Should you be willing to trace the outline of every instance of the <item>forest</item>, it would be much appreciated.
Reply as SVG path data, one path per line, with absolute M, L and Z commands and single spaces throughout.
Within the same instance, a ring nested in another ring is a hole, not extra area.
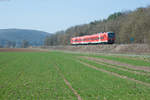
M 47 46 L 56 45 L 70 45 L 70 39 L 71 37 L 80 36 L 91 34 L 94 34 L 100 32 L 115 32 L 116 36 L 116 40 L 115 43 L 118 44 L 128 44 L 132 43 L 145 44 L 150 44 L 150 6 L 146 6 L 148 7 L 140 7 L 133 11 L 127 11 L 117 12 L 112 14 L 105 19 L 97 20 L 94 21 L 87 24 L 85 24 L 73 26 L 65 30 L 59 31 L 54 34 L 50 36 L 46 37 L 44 44 Z

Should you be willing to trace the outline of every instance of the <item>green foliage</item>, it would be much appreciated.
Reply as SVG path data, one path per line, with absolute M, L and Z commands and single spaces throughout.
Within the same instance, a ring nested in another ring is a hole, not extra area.
M 118 13 L 111 14 L 108 18 L 108 20 L 114 20 L 122 15 L 122 13 L 120 12 L 116 12 Z

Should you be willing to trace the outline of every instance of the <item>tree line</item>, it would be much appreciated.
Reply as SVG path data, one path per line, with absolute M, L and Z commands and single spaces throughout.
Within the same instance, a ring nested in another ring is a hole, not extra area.
M 115 32 L 116 34 L 116 42 L 114 43 L 118 44 L 137 43 L 150 43 L 150 6 L 143 8 L 137 8 L 136 10 L 132 11 L 130 11 L 118 12 L 110 15 L 107 19 L 99 20 L 94 21 L 88 24 L 81 25 L 77 25 L 69 28 L 68 29 L 63 31 L 59 31 L 54 34 L 50 36 L 45 39 L 45 45 L 49 46 L 52 45 L 69 45 L 70 43 L 70 38 L 72 37 L 85 35 L 98 33 L 99 32 Z
M 25 40 L 22 40 L 22 42 L 18 43 L 15 41 L 5 40 L 1 40 L 0 43 L 0 48 L 19 48 L 17 47 L 22 48 L 26 48 L 30 46 L 30 45 L 29 41 Z

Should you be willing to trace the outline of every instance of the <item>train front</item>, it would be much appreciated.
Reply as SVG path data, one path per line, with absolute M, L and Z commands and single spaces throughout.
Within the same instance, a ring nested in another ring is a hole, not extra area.
M 109 44 L 113 44 L 115 41 L 115 33 L 113 32 L 108 32 L 108 42 Z

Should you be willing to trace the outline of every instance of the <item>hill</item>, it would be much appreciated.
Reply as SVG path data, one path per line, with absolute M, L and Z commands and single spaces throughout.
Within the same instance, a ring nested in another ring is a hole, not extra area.
M 107 17 L 109 18 L 94 21 L 87 24 L 73 26 L 63 31 L 57 32 L 50 37 L 45 39 L 47 40 L 45 42 L 48 46 L 53 45 L 70 45 L 70 39 L 71 37 L 80 36 L 86 35 L 93 34 L 101 32 L 112 32 L 116 33 L 116 38 L 115 43 L 118 44 L 134 44 L 132 43 L 139 44 L 150 44 L 150 6 L 147 7 L 143 8 L 137 8 L 136 10 L 132 11 L 127 11 L 117 12 L 112 14 Z
M 43 45 L 44 41 L 45 38 L 50 35 L 49 33 L 41 31 L 34 30 L 20 29 L 0 29 L 0 45 L 4 47 L 8 47 L 12 46 L 12 45 L 16 47 L 20 47 L 22 43 L 23 40 L 25 40 L 29 42 L 29 45 L 34 46 L 38 46 Z

